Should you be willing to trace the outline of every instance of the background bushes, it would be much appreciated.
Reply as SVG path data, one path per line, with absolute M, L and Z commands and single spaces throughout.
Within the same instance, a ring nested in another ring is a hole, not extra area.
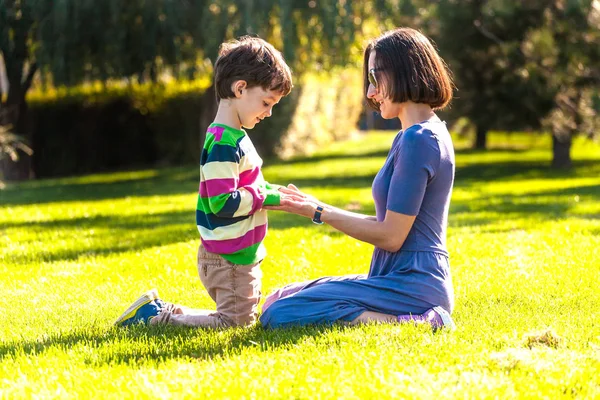
M 338 69 L 328 73 L 324 73 L 307 75 L 300 85 L 298 103 L 291 121 L 291 125 L 278 145 L 278 156 L 285 158 L 300 154 L 309 154 L 322 145 L 333 141 L 347 138 L 357 132 L 358 120 L 363 109 L 362 80 L 361 72 L 356 69 Z
M 159 86 L 137 85 L 122 87 L 82 89 L 33 94 L 30 99 L 31 143 L 35 153 L 33 169 L 37 177 L 59 176 L 154 165 L 178 165 L 198 162 L 205 129 L 212 119 L 216 110 L 215 96 L 209 80 L 180 82 Z M 357 122 L 362 109 L 362 88 L 360 71 L 353 69 L 341 69 L 326 73 L 310 74 L 298 79 L 292 92 L 276 106 L 272 117 L 264 121 L 249 133 L 262 157 L 278 156 L 285 157 L 309 153 L 322 144 L 347 137 L 356 131 Z

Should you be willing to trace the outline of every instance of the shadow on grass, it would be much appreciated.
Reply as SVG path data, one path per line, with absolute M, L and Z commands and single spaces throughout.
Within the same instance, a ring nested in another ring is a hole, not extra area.
M 524 153 L 531 150 L 531 148 L 527 146 L 520 147 L 510 146 L 489 146 L 485 149 L 475 149 L 468 147 L 455 148 L 455 153 L 458 154 L 470 155 L 477 154 L 488 154 L 492 152 L 512 153 L 517 154 Z
M 195 223 L 195 211 L 178 211 L 143 215 L 121 216 L 98 216 L 86 218 L 59 219 L 37 222 L 10 222 L 3 224 L 2 229 L 25 229 L 29 231 L 49 231 L 62 232 L 68 235 L 70 231 L 74 236 L 92 239 L 90 240 L 73 241 L 73 247 L 56 247 L 42 248 L 34 254 L 18 252 L 4 256 L 10 261 L 19 264 L 32 262 L 31 257 L 35 257 L 35 261 L 45 262 L 68 261 L 76 260 L 82 257 L 99 257 L 128 252 L 133 252 L 154 247 L 162 246 L 199 239 L 199 235 Z M 311 222 L 304 218 L 283 213 L 270 212 L 269 225 L 270 229 L 289 229 L 300 226 L 309 226 Z
M 194 224 L 194 214 L 190 212 L 168 212 L 142 216 L 138 215 L 128 216 L 98 216 L 87 218 L 57 219 L 39 222 L 26 222 L 6 223 L 2 228 L 24 228 L 29 231 L 50 231 L 61 232 L 68 236 L 71 231 L 73 236 L 81 240 L 72 240 L 72 247 L 64 247 L 56 246 L 42 247 L 34 253 L 21 253 L 5 254 L 7 259 L 18 264 L 32 262 L 31 258 L 35 256 L 35 261 L 42 262 L 71 261 L 90 256 L 99 257 L 127 252 L 133 252 L 157 246 L 163 246 L 191 240 L 198 237 Z
M 156 170 L 154 176 L 139 178 L 123 179 L 110 182 L 73 182 L 76 178 L 36 181 L 19 184 L 0 191 L 0 206 L 11 206 L 59 202 L 104 200 L 132 196 L 150 196 L 192 194 L 197 192 L 199 174 L 197 165 Z M 480 181 L 538 178 L 566 178 L 578 176 L 600 176 L 600 162 L 593 160 L 575 161 L 573 169 L 565 171 L 551 169 L 546 161 L 516 161 L 512 162 L 480 163 L 471 163 L 457 168 L 455 183 L 456 187 L 469 186 Z M 324 187 L 349 188 L 370 187 L 375 174 L 359 175 L 354 176 L 295 179 L 292 183 L 299 187 Z M 309 162 L 316 163 L 326 160 L 354 157 L 385 157 L 388 150 L 355 155 L 335 155 L 300 158 L 289 161 L 270 160 L 268 165 L 281 165 L 293 163 Z M 477 153 L 472 150 L 461 150 L 456 153 Z M 291 182 L 275 182 L 283 185 Z M 516 153 L 522 150 L 512 150 Z
M 71 332 L 51 334 L 41 339 L 0 344 L 0 360 L 16 357 L 23 354 L 27 356 L 41 355 L 47 351 L 71 351 L 79 346 L 94 349 L 93 354 L 86 362 L 93 365 L 132 364 L 137 365 L 143 361 L 158 362 L 180 358 L 192 358 L 202 360 L 209 360 L 216 357 L 240 354 L 246 348 L 254 347 L 264 352 L 285 348 L 300 342 L 306 338 L 313 338 L 351 328 L 340 325 L 330 325 L 299 327 L 284 329 L 266 330 L 259 324 L 251 328 L 239 328 L 215 331 L 208 329 L 167 326 L 137 326 L 124 329 L 117 328 L 106 330 L 76 330 Z
M 335 189 L 351 189 L 371 187 L 375 174 L 367 174 L 369 175 L 346 177 L 337 177 L 315 178 L 303 178 L 295 179 L 290 182 L 283 182 L 280 184 L 286 184 L 291 183 L 298 187 L 301 191 L 304 188 Z
M 551 168 L 547 162 L 541 161 L 525 161 L 482 163 L 474 163 L 457 167 L 456 171 L 455 184 L 456 187 L 468 186 L 478 182 L 487 182 L 499 180 L 499 181 L 511 179 L 519 180 L 522 179 L 534 179 L 538 178 L 555 179 L 561 178 L 566 179 L 570 178 L 587 176 L 594 177 L 600 175 L 600 162 L 595 160 L 581 160 L 574 162 L 573 168 L 565 170 L 555 169 Z
M 76 178 L 30 182 L 0 192 L 0 206 L 4 206 L 92 200 L 101 200 L 131 196 L 152 196 L 186 194 L 196 193 L 198 182 L 198 166 L 188 166 L 151 171 L 150 177 L 129 179 L 125 176 L 122 180 L 109 182 L 78 183 Z M 123 217 L 102 216 L 38 222 L 6 223 L 3 228 L 21 228 L 42 229 L 109 228 L 117 240 L 107 240 L 107 247 L 62 251 L 62 255 L 50 255 L 50 260 L 73 259 L 88 253 L 102 254 L 137 249 L 189 240 L 196 237 L 193 205 L 188 212 L 179 212 Z M 481 197 L 473 201 L 452 201 L 450 226 L 481 226 L 493 223 L 496 219 L 477 216 L 453 219 L 452 215 L 489 210 L 496 214 L 557 217 L 565 216 L 574 204 L 568 200 L 569 196 L 591 196 L 594 201 L 600 200 L 600 188 L 596 185 L 542 192 Z M 503 181 L 540 178 L 563 179 L 600 175 L 600 162 L 593 160 L 575 161 L 573 169 L 565 171 L 551 169 L 546 161 L 520 161 L 512 162 L 477 162 L 457 167 L 455 186 L 468 188 L 484 181 Z M 367 188 L 371 186 L 374 174 L 341 177 L 309 178 L 297 179 L 292 182 L 301 188 Z M 272 229 L 286 229 L 304 225 L 308 222 L 303 218 L 277 212 L 270 212 L 270 225 Z M 345 154 L 340 155 L 297 158 L 291 163 L 314 162 L 349 157 Z M 355 157 L 386 156 L 387 150 L 363 153 Z M 484 153 L 476 150 L 459 150 L 458 154 Z M 542 196 L 557 196 L 557 202 L 550 203 Z M 517 153 L 524 151 L 519 149 L 498 149 L 503 152 L 510 151 Z M 112 179 L 110 175 L 99 179 Z M 271 159 L 269 164 L 277 164 Z M 281 161 L 281 165 L 291 162 Z
M 63 183 L 59 181 L 52 183 L 47 181 L 29 182 L 25 185 L 20 185 L 4 190 L 0 190 L 0 206 L 14 206 L 62 202 L 95 201 L 125 198 L 130 196 L 141 197 L 175 195 L 192 195 L 197 193 L 198 187 L 198 172 L 183 174 L 169 169 L 160 171 L 158 176 L 154 177 L 122 180 L 117 182 L 83 183 Z M 370 187 L 374 178 L 374 174 L 345 177 L 332 177 L 295 179 L 291 182 L 272 182 L 285 185 L 292 183 L 301 188 L 311 187 L 352 188 Z
M 344 160 L 349 159 L 372 158 L 379 157 L 388 157 L 389 149 L 379 150 L 364 153 L 362 152 L 355 152 L 349 151 L 342 154 L 305 156 L 297 157 L 287 160 L 275 159 L 271 159 L 264 163 L 266 166 L 289 165 L 304 163 L 315 163 L 325 161 L 337 160 L 344 159 Z
M 600 202 L 600 185 L 581 185 L 573 187 L 551 190 L 545 190 L 532 193 L 503 195 L 498 195 L 486 196 L 478 198 L 476 202 L 470 201 L 464 201 L 456 202 L 451 211 L 455 213 L 474 211 L 490 211 L 494 213 L 508 215 L 522 214 L 524 218 L 543 215 L 549 217 L 562 217 L 566 215 L 572 207 L 576 205 L 580 198 L 588 199 L 585 201 Z M 598 219 L 598 214 L 578 214 L 579 217 L 593 219 Z M 473 217 L 471 220 L 474 224 L 480 224 L 486 221 L 486 218 Z
M 35 181 L 19 184 L 0 191 L 0 206 L 9 206 L 77 201 L 92 201 L 121 198 L 132 196 L 150 196 L 188 194 L 197 193 L 199 176 L 198 167 L 191 168 L 167 168 L 158 170 L 155 176 L 140 178 L 124 179 L 111 182 L 97 182 L 89 183 L 69 182 L 77 178 L 69 178 L 64 180 L 58 179 Z
M 380 157 L 387 157 L 391 148 L 392 141 L 389 146 L 379 150 L 364 152 L 360 150 L 360 143 L 357 143 L 357 147 L 356 151 L 351 150 L 347 150 L 342 154 L 335 154 L 331 155 L 323 154 L 319 154 L 311 156 L 299 156 L 288 160 L 270 159 L 266 164 L 270 166 L 275 165 L 286 165 L 302 163 L 318 162 L 331 160 L 352 158 L 354 159 Z M 520 154 L 531 150 L 531 146 L 524 145 L 520 147 L 514 147 L 517 145 L 508 145 L 506 146 L 489 146 L 485 150 L 462 147 L 455 150 L 456 154 L 463 154 L 467 155 L 478 154 L 488 154 L 491 152 L 496 152 Z
M 478 231 L 484 233 L 499 233 L 523 229 L 534 226 L 538 223 L 565 218 L 575 218 L 587 220 L 600 220 L 600 213 L 571 213 L 572 208 L 576 207 L 577 203 L 581 199 L 590 203 L 600 203 L 600 185 L 583 185 L 570 188 L 540 191 L 533 193 L 484 196 L 475 200 L 453 201 L 449 217 L 449 228 L 483 228 Z M 505 223 L 512 219 L 522 219 L 519 223 L 512 226 Z M 494 226 L 500 222 L 504 223 L 502 227 Z M 523 220 L 527 220 L 527 226 L 523 226 Z M 480 216 L 483 212 L 487 216 Z

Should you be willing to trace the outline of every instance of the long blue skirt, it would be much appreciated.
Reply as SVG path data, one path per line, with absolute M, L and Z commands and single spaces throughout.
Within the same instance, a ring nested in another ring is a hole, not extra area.
M 447 255 L 431 252 L 417 252 L 403 251 L 394 255 L 393 264 L 379 263 L 375 253 L 369 275 L 352 275 L 333 277 L 326 277 L 304 282 L 290 284 L 278 290 L 267 298 L 260 320 L 263 325 L 268 328 L 314 324 L 329 324 L 339 321 L 352 321 L 365 311 L 372 311 L 391 315 L 412 314 L 420 314 L 435 306 L 440 306 L 452 313 L 454 297 Z M 390 257 L 382 257 L 379 261 L 388 261 Z

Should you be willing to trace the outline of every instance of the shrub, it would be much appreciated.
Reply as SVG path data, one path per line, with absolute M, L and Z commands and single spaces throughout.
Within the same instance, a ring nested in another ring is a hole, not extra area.
M 339 69 L 332 72 L 306 76 L 299 86 L 297 102 L 290 125 L 277 146 L 277 154 L 284 159 L 299 154 L 309 154 L 323 145 L 333 141 L 346 139 L 357 131 L 358 119 L 363 108 L 361 75 L 360 71 L 353 69 Z
M 63 89 L 34 93 L 29 99 L 32 124 L 32 146 L 35 153 L 33 163 L 36 176 L 41 177 L 76 174 L 160 164 L 178 165 L 198 162 L 205 130 L 217 111 L 214 92 L 208 79 L 189 82 L 176 82 L 165 85 L 102 86 L 97 84 L 69 90 Z M 325 143 L 346 138 L 355 132 L 362 107 L 362 89 L 360 71 L 353 69 L 339 69 L 328 73 L 308 74 L 299 78 L 292 92 L 276 106 L 273 115 L 249 132 L 262 157 L 278 156 L 284 158 L 300 154 L 308 154 Z

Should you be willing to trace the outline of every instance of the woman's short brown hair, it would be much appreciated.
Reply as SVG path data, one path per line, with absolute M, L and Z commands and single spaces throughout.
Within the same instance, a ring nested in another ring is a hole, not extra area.
M 385 91 L 384 96 L 397 103 L 409 101 L 428 104 L 435 110 L 444 108 L 452 99 L 454 87 L 449 69 L 427 37 L 418 31 L 410 28 L 398 28 L 387 32 L 370 42 L 367 46 L 364 53 L 364 92 L 366 97 L 369 86 L 368 74 L 369 70 L 369 58 L 372 51 L 376 52 L 375 63 L 376 74 Z M 367 105 L 379 112 L 379 104 L 372 99 L 366 98 Z
M 234 97 L 231 87 L 234 81 L 241 80 L 247 81 L 248 88 L 260 86 L 265 90 L 274 90 L 279 92 L 284 96 L 289 94 L 293 85 L 291 72 L 282 55 L 270 44 L 264 40 L 257 37 L 243 36 L 238 39 L 223 43 L 220 48 L 218 57 L 214 66 L 214 77 L 217 100 Z

